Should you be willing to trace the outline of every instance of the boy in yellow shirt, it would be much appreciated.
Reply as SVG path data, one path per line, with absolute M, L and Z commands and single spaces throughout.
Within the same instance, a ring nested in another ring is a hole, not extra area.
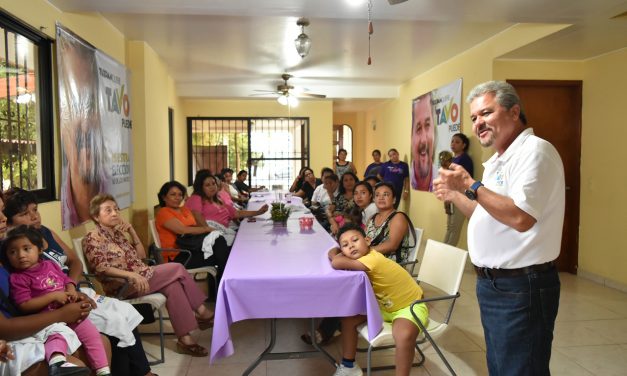
M 368 275 L 381 310 L 382 317 L 385 322 L 392 322 L 392 330 L 396 347 L 395 354 L 396 376 L 409 375 L 415 351 L 415 343 L 419 332 L 419 328 L 412 315 L 410 309 L 411 303 L 422 298 L 423 293 L 421 288 L 406 270 L 396 263 L 370 247 L 370 241 L 366 237 L 362 228 L 350 222 L 339 230 L 337 236 L 341 249 L 334 248 L 330 250 L 328 255 L 333 268 L 337 269 L 356 270 L 364 271 Z M 357 344 L 357 327 L 366 321 L 366 316 L 362 315 L 342 318 L 342 341 L 343 359 L 333 376 L 359 376 L 363 374 L 361 368 L 356 364 L 355 359 Z M 423 303 L 414 307 L 414 311 L 422 323 L 426 324 L 428 317 L 428 307 Z

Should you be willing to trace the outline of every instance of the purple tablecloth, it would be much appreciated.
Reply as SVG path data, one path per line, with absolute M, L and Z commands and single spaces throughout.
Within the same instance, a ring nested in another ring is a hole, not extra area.
M 377 302 L 365 272 L 333 270 L 327 257 L 327 251 L 337 244 L 316 221 L 312 230 L 300 231 L 298 218 L 307 215 L 301 211 L 292 214 L 285 227 L 275 227 L 267 214 L 253 222 L 243 221 L 237 234 L 227 266 L 218 290 L 211 350 L 211 361 L 234 354 L 233 344 L 229 332 L 230 324 L 241 320 L 265 318 L 300 318 L 350 316 L 365 313 L 368 317 L 369 332 L 374 337 L 380 330 L 382 321 Z M 261 206 L 261 200 L 253 197 L 249 206 Z M 269 199 L 275 195 L 261 196 Z

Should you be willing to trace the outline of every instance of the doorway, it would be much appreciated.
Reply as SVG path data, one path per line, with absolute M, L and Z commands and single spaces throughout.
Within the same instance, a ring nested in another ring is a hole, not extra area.
M 558 270 L 576 274 L 578 265 L 578 249 L 580 194 L 581 121 L 582 93 L 582 81 L 524 80 L 506 80 L 515 87 L 521 99 L 529 124 L 537 136 L 550 142 L 556 148 L 560 155 L 564 166 L 566 191 L 564 222 L 560 255 L 556 261 Z

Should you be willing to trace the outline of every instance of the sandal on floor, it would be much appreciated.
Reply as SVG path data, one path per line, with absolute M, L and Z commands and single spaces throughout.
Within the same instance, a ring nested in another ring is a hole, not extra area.
M 316 329 L 316 341 L 317 345 L 322 346 L 329 344 L 333 339 L 334 337 L 332 336 L 328 338 L 323 337 L 320 332 Z M 300 337 L 302 341 L 309 345 L 312 345 L 312 339 L 310 333 L 305 333 Z
M 204 357 L 208 355 L 208 350 L 203 347 L 197 344 L 189 345 L 184 344 L 177 340 L 176 344 L 178 353 L 181 354 L 191 355 L 193 357 Z

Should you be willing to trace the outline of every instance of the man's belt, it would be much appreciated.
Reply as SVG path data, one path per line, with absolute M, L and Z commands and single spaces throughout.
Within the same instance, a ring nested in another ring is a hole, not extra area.
M 486 278 L 490 279 L 497 278 L 502 278 L 515 277 L 527 275 L 534 273 L 545 272 L 551 270 L 555 268 L 555 264 L 552 260 L 551 262 L 513 269 L 496 269 L 484 267 L 480 267 L 474 266 L 475 271 L 479 278 Z

